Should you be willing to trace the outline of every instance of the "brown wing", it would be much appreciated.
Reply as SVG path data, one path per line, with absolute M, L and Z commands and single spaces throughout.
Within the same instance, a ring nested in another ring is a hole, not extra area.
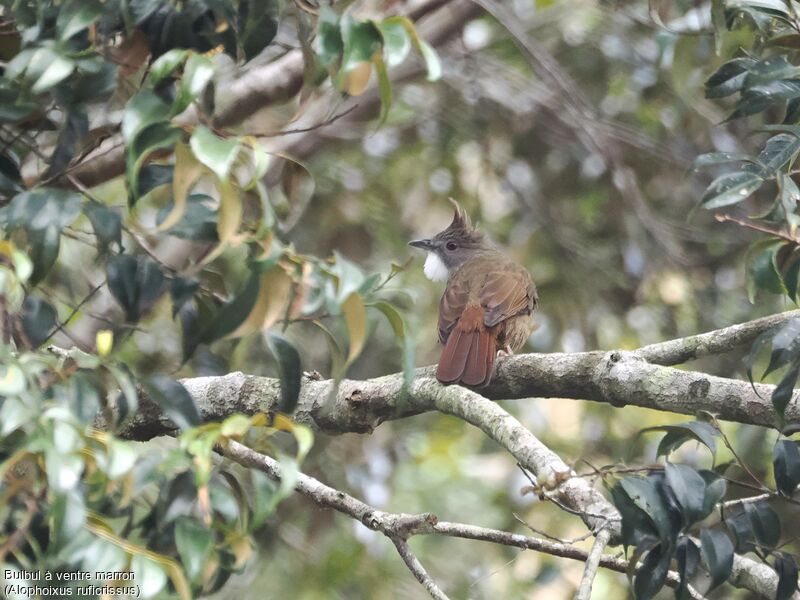
M 535 307 L 538 299 L 534 283 L 526 270 L 517 263 L 507 262 L 498 268 L 496 259 L 493 264 L 495 268 L 483 277 L 477 278 L 466 273 L 464 277 L 452 277 L 439 304 L 439 341 L 445 343 L 471 297 L 485 309 L 484 322 L 487 327 L 492 327 L 512 316 L 531 313 Z M 486 265 L 481 265 L 477 270 L 487 272 Z M 469 283 L 476 285 L 477 289 L 471 291 Z
M 511 317 L 522 314 L 530 314 L 535 307 L 538 300 L 535 286 L 529 274 L 522 266 L 515 263 L 510 263 L 490 273 L 480 292 L 480 301 L 485 310 L 485 323 L 487 327 L 492 327 Z
M 469 298 L 469 288 L 466 281 L 460 283 L 452 280 L 448 283 L 439 305 L 439 317 L 438 321 L 439 339 L 440 343 L 445 343 L 447 340 L 451 331 L 462 314 Z

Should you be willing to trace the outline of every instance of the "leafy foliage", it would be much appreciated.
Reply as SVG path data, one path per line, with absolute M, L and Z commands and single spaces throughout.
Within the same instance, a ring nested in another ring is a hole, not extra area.
M 0 347 L 0 463 L 3 479 L 0 515 L 1 563 L 12 569 L 134 571 L 144 598 L 170 593 L 185 598 L 217 590 L 233 572 L 241 570 L 253 555 L 253 534 L 292 490 L 292 479 L 313 441 L 310 431 L 290 420 L 301 393 L 302 363 L 291 337 L 271 330 L 311 320 L 324 329 L 331 342 L 333 375 L 340 379 L 364 351 L 372 312 L 386 319 L 404 348 L 407 381 L 413 369 L 413 347 L 387 284 L 396 273 L 368 275 L 343 257 L 319 258 L 302 254 L 286 241 L 276 199 L 292 203 L 307 202 L 313 189 L 313 175 L 289 156 L 268 154 L 259 138 L 215 126 L 215 90 L 233 65 L 250 61 L 271 45 L 286 7 L 282 2 L 241 0 L 34 2 L 4 4 L 0 85 L 0 225 L 0 278 L 4 339 Z M 233 349 L 240 340 L 262 334 L 273 353 L 281 383 L 280 415 L 232 416 L 221 423 L 205 423 L 188 392 L 165 365 L 127 365 L 125 355 L 140 328 L 158 328 L 165 307 L 181 337 L 184 364 L 216 345 Z M 412 21 L 399 16 L 373 23 L 327 9 L 301 34 L 300 44 L 308 48 L 316 30 L 317 54 L 306 54 L 307 66 L 326 70 L 343 94 L 361 95 L 375 69 L 386 119 L 392 96 L 388 73 L 416 47 L 434 80 L 441 69 L 434 51 L 417 37 Z M 58 310 L 51 291 L 59 281 L 64 236 L 87 242 L 104 277 L 68 315 Z M 94 337 L 95 348 L 48 351 L 46 346 L 93 295 L 107 292 L 124 318 L 110 319 Z M 116 437 L 140 405 L 141 392 L 182 430 L 177 444 L 159 454 Z M 85 157 L 113 135 L 124 150 L 124 202 L 86 188 L 76 170 L 86 165 Z M 279 487 L 257 472 L 237 473 L 214 459 L 213 449 L 233 439 L 256 445 L 278 456 L 287 474 Z M 193 250 L 191 259 L 178 266 L 164 261 L 151 244 L 177 239 Z M 278 430 L 293 434 L 298 451 L 290 457 L 272 437 Z M 34 160 L 45 166 L 36 176 L 23 178 L 24 165 Z M 52 131 L 52 143 L 39 143 L 41 131 Z M 237 267 L 230 277 L 219 276 L 232 263 Z M 16 528 L 24 534 L 18 541 L 9 537 Z M 321 85 L 322 72 L 307 85 Z M 98 418 L 109 430 L 94 430 Z M 347 340 L 346 356 L 337 339 Z

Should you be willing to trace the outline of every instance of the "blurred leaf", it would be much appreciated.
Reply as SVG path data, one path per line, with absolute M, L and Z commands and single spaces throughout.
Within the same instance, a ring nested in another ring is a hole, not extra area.
M 302 371 L 301 357 L 298 351 L 286 338 L 268 331 L 265 337 L 272 353 L 276 358 L 280 371 L 281 399 L 277 410 L 290 415 L 296 407 L 299 397 L 301 387 Z
M 800 357 L 794 361 L 789 369 L 784 375 L 774 390 L 771 397 L 772 403 L 782 422 L 783 422 L 785 411 L 794 394 L 795 385 L 800 374 Z
M 154 87 L 163 82 L 166 78 L 171 76 L 184 62 L 189 51 L 182 48 L 175 48 L 159 56 L 151 65 L 149 71 L 149 75 L 150 81 Z
M 214 74 L 214 68 L 210 59 L 200 54 L 191 53 L 186 61 L 176 97 L 172 104 L 171 111 L 171 115 L 177 115 L 183 112 L 193 102 L 202 95 L 206 88 L 212 81 Z
M 256 470 L 251 470 L 250 474 L 253 485 L 253 491 L 252 498 L 253 504 L 252 515 L 250 523 L 252 530 L 260 527 L 268 517 L 272 514 L 277 503 L 277 492 L 275 484 L 266 474 Z
M 754 243 L 749 247 L 745 257 L 748 295 L 751 302 L 755 300 L 756 291 L 761 290 L 773 293 L 787 293 L 786 289 L 778 268 L 776 258 L 778 252 L 785 243 L 783 240 L 765 239 Z
M 97 2 L 90 0 L 72 0 L 63 4 L 58 14 L 56 25 L 56 32 L 59 38 L 64 41 L 68 40 L 78 33 L 86 29 L 96 21 L 103 13 L 103 6 Z
M 695 171 L 705 167 L 714 166 L 722 164 L 748 162 L 753 162 L 752 156 L 744 153 L 722 152 L 713 152 L 699 155 L 693 160 L 691 169 Z
M 362 299 L 360 295 L 356 293 L 352 293 L 341 306 L 347 328 L 349 343 L 349 349 L 346 364 L 349 365 L 360 355 L 366 341 L 367 325 L 366 310 Z
M 176 277 L 172 279 L 170 290 L 170 294 L 172 301 L 172 317 L 174 318 L 182 307 L 193 298 L 200 286 L 200 280 L 193 278 Z
M 173 186 L 173 208 L 165 218 L 159 223 L 158 230 L 163 231 L 170 229 L 180 221 L 186 211 L 188 195 L 192 187 L 203 171 L 202 165 L 196 160 L 189 147 L 184 144 L 180 143 L 175 146 L 175 163 L 172 182 Z
M 97 354 L 102 357 L 108 356 L 113 348 L 113 331 L 109 330 L 99 330 L 96 334 L 95 344 L 97 349 Z
M 284 314 L 291 293 L 292 283 L 291 278 L 279 267 L 274 267 L 259 277 L 258 293 L 251 310 L 245 314 L 246 318 L 230 335 L 230 337 L 241 337 L 260 330 L 270 327 Z
M 734 552 L 733 544 L 728 536 L 724 533 L 717 530 L 705 529 L 700 532 L 702 554 L 711 577 L 711 583 L 706 593 L 714 589 L 727 580 L 731 573 L 733 564 Z
M 246 0 L 239 3 L 239 34 L 238 39 L 247 60 L 252 59 L 271 43 L 277 33 L 281 4 L 275 0 Z
M 213 540 L 213 533 L 208 528 L 197 523 L 194 519 L 187 517 L 179 517 L 176 522 L 175 529 L 175 543 L 183 565 L 190 579 L 196 579 L 201 573 L 212 548 Z
M 107 269 L 108 287 L 114 297 L 124 310 L 127 322 L 136 322 L 156 301 L 165 290 L 166 286 L 166 280 L 158 264 L 148 257 L 122 254 L 113 257 L 108 261 Z
M 196 159 L 215 173 L 221 182 L 226 183 L 234 163 L 240 151 L 240 142 L 236 139 L 227 139 L 218 137 L 203 125 L 197 125 L 190 139 L 190 145 Z
M 179 238 L 200 242 L 218 242 L 219 238 L 217 231 L 217 211 L 212 207 L 214 199 L 204 194 L 190 194 L 187 200 L 182 217 L 173 227 L 168 229 L 166 233 Z M 172 212 L 175 206 L 169 203 L 161 210 L 157 216 L 156 222 L 161 225 Z
M 800 318 L 793 318 L 769 330 L 769 337 L 772 349 L 769 363 L 762 377 L 762 379 L 774 371 L 783 367 L 796 359 L 800 356 Z
M 35 296 L 27 296 L 23 305 L 22 322 L 22 326 L 26 336 L 32 348 L 36 348 L 46 340 L 56 326 L 57 313 L 51 304 Z
M 24 192 L 15 196 L 9 205 L 7 215 L 9 227 L 22 227 L 28 230 L 41 232 L 50 229 L 55 229 L 60 235 L 60 230 L 73 223 L 80 213 L 81 207 L 81 195 L 65 190 L 43 187 L 39 187 Z
M 203 334 L 201 341 L 209 343 L 229 335 L 237 329 L 251 314 L 260 290 L 260 273 L 253 272 L 244 287 L 232 300 L 221 307 Z
M 800 483 L 800 451 L 796 442 L 784 439 L 777 442 L 774 447 L 773 452 L 773 462 L 774 476 L 778 490 L 785 495 L 791 495 Z
M 423 40 L 420 39 L 414 24 L 408 17 L 391 17 L 383 23 L 397 24 L 403 27 L 414 48 L 420 55 L 425 63 L 427 70 L 427 77 L 428 81 L 436 81 L 441 78 L 442 70 L 441 64 L 437 54 L 433 48 Z
M 378 84 L 381 103 L 381 112 L 379 120 L 379 126 L 385 122 L 392 103 L 392 89 L 391 82 L 389 78 L 386 66 L 382 57 L 380 54 L 376 54 L 373 61 L 378 79 Z
M 151 598 L 160 592 L 166 584 L 167 576 L 161 566 L 143 554 L 138 552 L 133 554 L 130 568 L 134 575 L 138 587 L 141 591 L 141 597 L 146 599 Z
M 774 171 L 782 167 L 788 162 L 795 158 L 800 147 L 800 138 L 794 135 L 783 133 L 770 138 L 766 143 L 764 148 L 758 156 L 759 161 L 766 166 L 769 170 Z
M 29 282 L 33 285 L 38 284 L 47 274 L 58 258 L 60 246 L 60 240 L 61 230 L 55 225 L 51 225 L 42 230 L 33 230 L 28 232 L 28 239 L 29 245 L 28 254 L 32 261 L 34 269 Z
M 238 231 L 242 221 L 243 213 L 243 207 L 242 200 L 236 188 L 230 183 L 224 183 L 220 185 L 220 204 L 218 214 L 217 230 L 221 246 L 230 242 Z
M 10 364 L 6 365 L 0 365 L 0 395 L 5 396 L 14 396 L 23 392 L 26 388 L 26 380 L 23 372 L 16 364 Z
M 142 382 L 149 396 L 177 426 L 184 430 L 200 424 L 201 418 L 194 401 L 182 384 L 164 375 L 156 375 L 147 378 Z
M 340 59 L 344 49 L 341 30 L 339 24 L 339 15 L 329 7 L 322 6 L 319 12 L 319 16 L 317 28 L 316 47 L 317 55 L 322 66 L 329 69 L 333 68 Z
M 114 211 L 102 204 L 93 200 L 89 200 L 84 206 L 84 212 L 88 218 L 92 226 L 97 239 L 98 251 L 101 254 L 108 254 L 111 243 L 116 243 L 118 249 L 122 250 L 122 220 L 120 214 Z

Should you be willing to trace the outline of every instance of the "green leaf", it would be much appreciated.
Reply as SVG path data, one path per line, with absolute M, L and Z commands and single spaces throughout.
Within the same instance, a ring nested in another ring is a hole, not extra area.
M 28 296 L 25 300 L 23 307 L 22 322 L 22 326 L 26 336 L 32 348 L 35 348 L 42 344 L 49 336 L 56 324 L 57 314 L 52 305 L 38 297 L 32 296 Z
M 701 541 L 702 555 L 711 576 L 711 583 L 707 591 L 707 593 L 714 589 L 727 580 L 731 573 L 734 555 L 734 550 L 733 545 L 729 537 L 724 533 L 718 530 L 704 529 L 700 533 Z
M 259 293 L 261 277 L 259 273 L 254 271 L 241 291 L 229 302 L 222 306 L 201 336 L 201 342 L 209 343 L 222 338 L 235 331 L 240 324 L 244 322 L 252 310 L 254 306 Z
M 91 0 L 74 0 L 64 4 L 59 11 L 56 23 L 56 32 L 60 40 L 65 41 L 92 25 L 103 13 L 103 6 L 98 3 Z
M 748 296 L 751 302 L 754 302 L 757 290 L 781 294 L 787 292 L 776 261 L 777 253 L 786 242 L 773 239 L 765 239 L 754 243 L 749 247 L 745 257 Z
M 319 13 L 319 18 L 317 28 L 317 34 L 315 42 L 315 47 L 319 61 L 324 68 L 332 69 L 341 58 L 344 48 L 341 31 L 339 24 L 339 15 L 328 6 L 321 6 Z
M 780 552 L 776 554 L 774 568 L 779 577 L 775 600 L 788 600 L 793 597 L 797 590 L 798 578 L 798 569 L 797 564 L 793 556 L 784 552 Z
M 401 64 L 407 57 L 411 49 L 411 42 L 404 25 L 396 17 L 387 19 L 378 24 L 383 40 L 383 56 L 387 66 L 391 68 Z
M 271 332 L 267 332 L 265 338 L 272 353 L 277 361 L 280 373 L 281 397 L 278 407 L 279 411 L 290 415 L 296 407 L 300 394 L 302 374 L 302 366 L 300 354 L 294 346 L 286 338 Z
M 706 516 L 704 503 L 706 491 L 706 484 L 701 475 L 694 469 L 686 465 L 667 462 L 665 468 L 666 481 L 674 494 L 681 508 L 685 524 L 689 525 L 701 520 Z
M 138 93 L 131 98 L 126 105 L 121 126 L 123 138 L 127 144 L 133 143 L 136 135 L 146 127 L 153 124 L 165 121 L 169 114 L 169 108 L 160 97 L 151 91 L 146 90 Z
M 30 281 L 31 285 L 36 285 L 45 277 L 57 260 L 59 254 L 61 230 L 55 225 L 51 225 L 42 230 L 34 230 L 28 232 L 28 239 L 29 247 L 28 254 L 33 263 L 34 269 Z
M 14 396 L 21 393 L 26 389 L 27 385 L 26 379 L 24 374 L 20 367 L 15 364 L 9 364 L 5 365 L 0 365 L 0 395 L 5 396 Z
M 389 78 L 386 66 L 381 55 L 376 53 L 373 61 L 378 80 L 378 84 L 381 103 L 381 112 L 379 120 L 379 126 L 385 122 L 392 104 L 393 96 L 391 82 Z
M 160 56 L 150 65 L 149 74 L 150 81 L 155 88 L 157 86 L 170 76 L 182 65 L 190 51 L 182 48 L 173 48 Z
M 774 549 L 780 539 L 781 529 L 779 517 L 772 507 L 766 502 L 761 502 L 750 502 L 744 503 L 744 512 L 749 519 L 754 536 L 761 546 L 767 549 Z
M 779 440 L 774 447 L 773 452 L 773 464 L 774 476 L 778 490 L 785 495 L 791 495 L 800 483 L 800 451 L 796 442 L 789 440 Z
M 160 565 L 143 554 L 139 553 L 135 553 L 132 558 L 130 568 L 134 575 L 138 590 L 140 590 L 141 598 L 147 599 L 155 596 L 165 587 L 167 580 L 167 576 L 163 569 Z
M 680 584 L 675 593 L 676 600 L 685 600 L 690 598 L 688 586 L 700 563 L 700 551 L 696 543 L 689 536 L 684 536 L 678 541 L 675 556 L 677 564 L 677 568 L 680 580 Z
M 725 496 L 727 489 L 727 485 L 726 480 L 716 473 L 709 470 L 700 470 L 699 473 L 703 479 L 706 487 L 704 496 L 702 518 L 709 516 L 713 512 L 717 505 Z
M 198 125 L 192 135 L 190 141 L 191 148 L 196 158 L 215 173 L 220 180 L 226 183 L 241 147 L 240 141 L 236 139 L 224 139 L 218 137 L 203 125 Z
M 179 517 L 176 522 L 175 529 L 175 543 L 183 565 L 190 579 L 196 579 L 201 573 L 212 548 L 213 540 L 213 534 L 210 529 L 198 523 L 193 519 L 188 517 Z
M 715 437 L 719 436 L 719 431 L 709 424 L 701 421 L 690 421 L 684 423 L 647 428 L 641 431 L 641 433 L 652 431 L 666 431 L 667 433 L 661 441 L 658 447 L 657 456 L 666 455 L 673 451 L 688 441 L 695 440 L 703 444 L 710 450 L 712 454 L 716 454 L 716 444 Z
M 710 166 L 722 164 L 747 162 L 752 163 L 753 159 L 750 155 L 743 153 L 721 152 L 704 153 L 697 156 L 692 163 L 691 171 L 695 171 Z
M 31 92 L 38 94 L 42 93 L 59 84 L 72 74 L 76 66 L 74 61 L 59 54 L 49 52 L 48 57 L 50 60 L 48 64 L 31 88 Z
M 204 92 L 206 88 L 212 80 L 214 75 L 214 69 L 213 64 L 210 59 L 200 54 L 192 53 L 186 61 L 178 90 L 178 93 L 171 108 L 171 114 L 176 115 L 182 112 Z
M 264 522 L 273 512 L 278 501 L 277 490 L 274 482 L 265 474 L 259 471 L 251 470 L 250 474 L 253 486 L 253 492 L 252 496 L 253 501 L 252 516 L 250 523 L 251 531 L 261 526 Z
M 660 541 L 668 541 L 672 535 L 672 525 L 663 499 L 657 488 L 653 479 L 636 476 L 631 476 L 623 479 L 619 484 L 633 503 L 650 518 L 658 533 Z
M 800 374 L 800 359 L 796 359 L 792 364 L 791 368 L 787 371 L 773 391 L 771 398 L 772 403 L 782 422 L 783 422 L 785 411 L 794 394 L 795 385 Z
M 651 600 L 663 588 L 668 570 L 671 557 L 670 551 L 665 543 L 660 543 L 649 551 L 638 569 L 633 588 L 636 600 Z
M 281 7 L 279 2 L 275 0 L 247 0 L 239 2 L 239 32 L 238 41 L 244 52 L 246 60 L 252 59 L 271 43 L 277 33 Z
M 427 76 L 428 81 L 436 81 L 441 78 L 442 70 L 441 64 L 437 54 L 429 44 L 419 38 L 418 34 L 413 22 L 407 17 L 392 17 L 384 21 L 390 23 L 396 23 L 402 26 L 406 32 L 413 46 L 423 59 L 426 65 L 428 75 Z
M 125 312 L 127 321 L 136 322 L 155 302 L 166 289 L 166 280 L 157 263 L 147 257 L 121 254 L 110 259 L 107 266 L 107 274 L 109 290 Z
M 800 149 L 800 138 L 792 134 L 781 133 L 769 139 L 766 143 L 764 148 L 758 156 L 758 160 L 771 171 L 775 171 L 782 167 L 788 162 L 794 159 Z
M 168 122 L 164 121 L 148 125 L 139 131 L 132 142 L 126 146 L 126 175 L 131 195 L 129 203 L 132 207 L 143 193 L 143 187 L 140 178 L 140 173 L 150 155 L 157 150 L 171 149 L 182 136 L 181 130 L 173 126 Z
M 383 41 L 380 32 L 372 21 L 356 21 L 348 13 L 340 18 L 340 29 L 344 48 L 341 69 L 342 73 L 348 73 L 362 63 L 372 61 L 373 56 L 381 50 Z
M 723 64 L 707 81 L 705 85 L 705 93 L 707 98 L 715 98 L 727 96 L 736 92 L 741 89 L 748 74 L 748 70 L 757 62 L 751 58 L 737 58 Z
M 796 359 L 800 356 L 800 318 L 794 318 L 775 327 L 770 330 L 770 335 L 772 350 L 769 363 L 762 377 L 762 379 L 774 371 L 788 364 Z
M 182 384 L 164 375 L 157 375 L 147 378 L 142 382 L 149 396 L 177 426 L 184 430 L 200 424 L 201 418 L 194 401 Z
M 202 242 L 216 242 L 220 240 L 217 231 L 217 211 L 213 207 L 214 199 L 204 194 L 190 194 L 187 199 L 180 220 L 166 231 L 169 235 L 184 239 Z M 174 204 L 167 204 L 158 214 L 156 220 L 160 227 L 171 215 L 176 213 Z
M 101 254 L 107 254 L 111 245 L 115 243 L 118 249 L 122 250 L 122 222 L 121 215 L 115 211 L 100 203 L 90 199 L 84 206 L 84 212 L 88 218 L 93 228 L 97 241 L 98 252 Z
M 38 187 L 24 192 L 15 196 L 8 207 L 8 223 L 10 227 L 22 227 L 30 231 L 44 231 L 53 227 L 59 231 L 73 222 L 80 215 L 81 203 L 81 196 L 75 192 L 44 187 Z
M 724 174 L 716 178 L 708 187 L 701 201 L 703 207 L 709 210 L 738 203 L 744 200 L 761 187 L 765 180 L 759 175 L 752 172 L 741 171 Z

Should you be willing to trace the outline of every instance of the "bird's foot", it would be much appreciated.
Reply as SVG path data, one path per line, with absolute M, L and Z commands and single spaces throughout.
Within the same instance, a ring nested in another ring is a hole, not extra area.
M 511 349 L 509 345 L 506 345 L 505 347 L 497 350 L 497 358 L 499 358 L 505 356 L 510 356 L 514 354 L 513 350 Z

